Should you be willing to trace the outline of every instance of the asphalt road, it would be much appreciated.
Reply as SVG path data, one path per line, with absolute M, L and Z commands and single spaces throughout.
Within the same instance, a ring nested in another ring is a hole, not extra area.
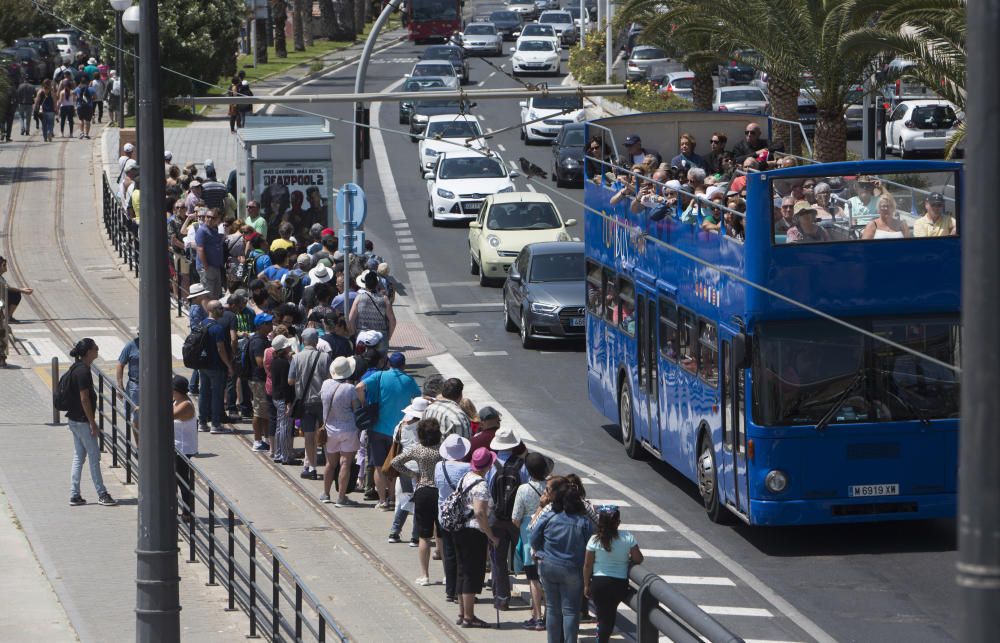
M 572 459 L 593 475 L 590 497 L 620 501 L 624 521 L 644 529 L 636 535 L 644 549 L 663 548 L 646 561 L 697 603 L 715 607 L 718 618 L 748 640 L 936 641 L 953 639 L 958 626 L 958 598 L 954 583 L 955 523 L 950 521 L 788 528 L 725 527 L 707 521 L 694 485 L 662 463 L 636 462 L 625 457 L 615 426 L 593 409 L 586 396 L 584 346 L 556 345 L 537 350 L 522 350 L 515 334 L 503 331 L 499 287 L 483 288 L 469 272 L 466 226 L 432 227 L 426 213 L 427 191 L 418 173 L 416 148 L 398 123 L 396 102 L 372 108 L 372 123 L 384 128 L 376 137 L 372 160 L 366 163 L 365 186 L 369 202 L 368 234 L 408 293 L 419 297 L 423 325 L 485 389 L 531 431 L 539 445 Z M 410 70 L 422 48 L 405 42 L 375 56 L 369 69 L 367 90 L 390 88 Z M 551 164 L 549 147 L 523 145 L 516 129 L 495 135 L 490 145 L 507 161 L 525 157 L 547 170 Z M 475 111 L 487 133 L 519 123 L 517 100 L 480 101 Z M 336 121 L 334 180 L 339 184 L 350 180 L 351 127 Z M 300 88 L 296 93 L 352 92 L 356 66 L 350 66 Z M 509 88 L 519 84 L 481 60 L 473 60 L 470 87 Z M 582 218 L 581 189 L 561 189 L 553 198 L 564 217 Z M 311 106 L 313 110 L 335 119 L 351 119 L 348 105 Z M 509 64 L 508 58 L 494 58 L 494 65 Z M 525 190 L 525 180 L 516 179 L 517 190 Z M 665 141 L 659 151 L 673 153 Z M 542 78 L 553 84 L 562 78 Z M 570 231 L 582 236 L 582 226 Z

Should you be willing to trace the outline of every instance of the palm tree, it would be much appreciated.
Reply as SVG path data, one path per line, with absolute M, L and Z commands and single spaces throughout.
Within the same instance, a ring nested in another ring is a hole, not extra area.
M 872 53 L 858 51 L 846 46 L 847 37 L 870 24 L 880 11 L 891 5 L 891 0 L 719 0 L 709 3 L 699 0 L 675 0 L 659 19 L 675 25 L 678 38 L 693 34 L 710 37 L 720 52 L 737 51 L 736 57 L 767 73 L 769 94 L 773 115 L 785 121 L 798 122 L 798 94 L 804 80 L 811 78 L 812 84 L 805 90 L 817 104 L 817 123 L 815 137 L 815 157 L 822 162 L 846 159 L 846 123 L 844 117 L 848 89 L 861 80 L 872 64 Z M 781 142 L 790 141 L 790 152 L 800 154 L 799 128 L 779 121 L 774 125 L 774 138 Z
M 273 26 L 273 36 L 276 58 L 287 58 L 287 50 L 285 30 L 287 19 L 287 13 L 286 0 L 271 0 L 271 10 Z

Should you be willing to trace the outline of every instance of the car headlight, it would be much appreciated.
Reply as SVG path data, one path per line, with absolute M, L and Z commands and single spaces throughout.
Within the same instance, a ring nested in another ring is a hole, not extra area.
M 494 248 L 498 247 L 500 244 L 500 239 L 496 235 L 488 235 L 487 240 L 490 246 Z
M 576 159 L 572 158 L 564 158 L 560 163 L 563 167 L 568 168 L 575 168 L 580 166 L 580 162 Z
M 787 488 L 788 482 L 787 474 L 780 470 L 772 470 L 766 475 L 765 484 L 768 490 L 774 493 L 781 493 Z
M 499 190 L 498 193 L 504 193 L 513 192 L 514 190 L 514 186 L 512 185 L 507 187 L 506 187 Z
M 435 157 L 439 154 L 438 153 L 435 149 L 426 148 L 424 151 L 424 155 L 426 156 Z
M 541 313 L 550 313 L 554 312 L 558 309 L 558 305 L 538 302 L 532 302 L 530 306 L 532 312 Z
M 439 197 L 447 199 L 454 199 L 455 196 L 453 192 L 446 190 L 442 188 L 437 188 L 436 192 Z
M 537 114 L 532 110 L 531 109 L 528 113 L 528 120 L 533 120 L 537 119 Z
M 415 122 L 422 123 L 426 123 L 428 120 L 428 116 L 426 115 L 421 114 L 417 114 L 413 116 Z

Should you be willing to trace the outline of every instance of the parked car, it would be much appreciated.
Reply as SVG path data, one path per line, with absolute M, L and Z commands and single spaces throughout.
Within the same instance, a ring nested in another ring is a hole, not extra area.
M 480 276 L 480 285 L 487 285 L 491 280 L 504 278 L 510 266 L 523 248 L 530 243 L 546 241 L 570 241 L 566 227 L 577 224 L 575 219 L 563 220 L 551 198 L 547 195 L 533 192 L 511 192 L 492 195 L 486 198 L 476 220 L 470 223 L 468 235 L 471 274 Z
M 538 17 L 539 13 L 538 9 L 534 0 L 508 0 L 507 5 L 508 9 L 519 14 L 524 22 L 529 22 L 534 20 Z
M 46 75 L 50 77 L 54 74 L 55 70 L 63 63 L 63 57 L 55 42 L 41 38 L 21 38 L 14 41 L 14 47 L 30 47 L 36 51 L 41 59 L 46 64 Z
M 467 25 L 461 35 L 462 45 L 466 52 L 470 54 L 500 56 L 503 52 L 502 38 L 498 33 L 495 25 L 488 22 L 475 22 Z
M 446 88 L 446 83 L 445 79 L 436 77 L 407 78 L 401 87 L 400 91 L 405 92 L 412 92 Z M 414 101 L 413 99 L 399 101 L 399 124 L 409 124 L 412 111 L 413 109 Z
M 425 130 L 425 137 L 418 142 L 418 165 L 421 175 L 435 165 L 440 155 L 444 153 L 462 151 L 463 147 L 476 150 L 485 148 L 485 143 L 478 119 L 470 115 L 459 115 L 443 114 L 429 117 Z
M 459 79 L 462 84 L 467 84 L 469 81 L 469 64 L 462 46 L 450 45 L 436 45 L 425 48 L 420 60 L 447 60 L 451 62 Z
M 549 142 L 555 139 L 565 125 L 573 123 L 581 123 L 587 120 L 582 100 L 579 96 L 555 96 L 539 97 L 535 96 L 520 102 L 522 127 L 521 132 L 521 138 L 528 144 L 536 142 Z
M 693 89 L 694 73 L 690 71 L 677 71 L 667 73 L 663 78 L 658 92 L 665 95 L 672 95 L 689 101 L 693 101 Z
M 582 186 L 584 179 L 584 153 L 586 141 L 584 123 L 571 123 L 563 126 L 552 144 L 553 161 L 552 166 L 552 178 L 558 187 L 569 185 Z
M 523 348 L 532 348 L 537 340 L 582 340 L 585 336 L 586 325 L 585 300 L 585 264 L 583 242 L 551 241 L 525 245 L 509 269 L 503 289 L 503 310 L 505 331 L 514 332 L 518 330 Z
M 737 59 L 735 54 L 729 61 L 718 66 L 718 82 L 720 86 L 751 84 L 754 79 L 755 73 L 755 69 L 750 65 Z M 737 52 L 737 54 L 742 54 L 746 52 Z
M 800 89 L 799 95 L 797 100 L 798 112 L 798 119 L 807 137 L 811 137 L 815 132 L 817 120 L 817 108 L 815 100 L 806 89 Z
M 943 153 L 946 144 L 959 122 L 954 106 L 949 102 L 941 100 L 915 100 L 900 102 L 887 117 L 885 135 L 887 151 L 899 154 L 901 158 L 906 158 L 918 152 L 926 152 Z
M 559 48 L 549 39 L 519 39 L 515 47 L 511 47 L 511 72 L 513 76 L 528 73 L 538 73 L 559 75 L 561 71 Z
M 412 143 L 418 141 L 417 135 L 422 134 L 430 117 L 439 114 L 451 114 L 455 115 L 468 113 L 477 103 L 451 98 L 433 98 L 433 92 L 428 91 L 428 97 L 414 101 L 411 111 L 409 128 Z
M 62 56 L 62 60 L 64 64 L 71 64 L 75 59 L 80 50 L 77 43 L 78 41 L 73 34 L 65 33 L 49 33 L 42 37 L 48 40 L 52 40 L 56 45 Z
M 630 57 L 633 49 L 636 45 L 636 42 L 644 27 L 640 23 L 632 22 L 625 31 L 624 40 L 625 38 L 624 50 L 626 58 Z
M 35 49 L 28 47 L 12 47 L 0 50 L 0 54 L 8 55 L 18 62 L 28 79 L 35 84 L 39 84 L 45 79 L 51 77 L 46 72 L 46 65 Z
M 435 227 L 442 221 L 463 221 L 476 219 L 487 196 L 498 193 L 514 192 L 514 185 L 511 179 L 519 175 L 518 171 L 508 170 L 502 158 L 495 154 L 485 155 L 479 152 L 460 150 L 441 154 L 436 166 L 423 175 L 426 181 L 428 200 L 428 215 Z
M 747 85 L 737 85 L 716 88 L 713 103 L 713 111 L 723 111 L 762 114 L 768 113 L 769 103 L 764 93 L 758 87 Z
M 637 81 L 645 79 L 647 74 L 654 65 L 670 62 L 669 56 L 661 49 L 655 46 L 643 45 L 637 45 L 632 50 L 626 64 L 626 79 L 630 81 Z
M 407 78 L 435 77 L 444 79 L 447 87 L 453 89 L 457 89 L 460 85 L 460 79 L 453 63 L 447 59 L 438 59 L 436 60 L 419 60 L 414 66 L 409 74 L 407 74 Z
M 549 10 L 541 13 L 537 21 L 540 24 L 551 24 L 559 37 L 563 45 L 571 45 L 577 42 L 579 36 L 571 14 L 567 11 L 563 10 Z
M 504 40 L 515 40 L 520 34 L 523 24 L 520 14 L 509 10 L 492 11 L 488 20 L 494 24 L 498 32 Z

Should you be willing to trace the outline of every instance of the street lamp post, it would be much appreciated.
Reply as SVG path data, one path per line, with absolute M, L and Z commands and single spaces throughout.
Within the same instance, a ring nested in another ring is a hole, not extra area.
M 120 91 L 118 99 L 119 103 L 118 108 L 119 120 L 118 127 L 124 127 L 124 106 L 126 103 L 126 86 L 124 81 L 123 66 L 123 36 L 122 13 L 131 6 L 132 0 L 110 0 L 110 4 L 115 12 L 116 19 L 115 26 L 116 49 L 115 56 L 115 65 L 116 71 L 120 85 Z
M 130 4 L 121 15 L 121 19 L 122 25 L 125 31 L 134 36 L 138 36 L 141 27 L 140 16 L 140 6 Z M 140 130 L 138 114 L 139 61 L 137 55 L 133 60 L 133 87 L 135 91 L 136 109 L 136 133 L 137 141 L 140 134 Z M 124 102 L 123 100 L 122 121 L 124 127 Z M 126 0 L 119 0 L 118 1 L 123 2 Z
M 174 643 L 180 640 L 179 615 L 180 610 L 177 553 L 177 505 L 171 398 L 172 360 L 170 348 L 170 329 L 167 265 L 158 249 L 167 247 L 166 220 L 162 215 L 165 187 L 163 156 L 163 121 L 160 86 L 160 49 L 157 0 L 140 0 L 140 4 L 129 8 L 123 15 L 123 25 L 131 32 L 139 31 L 139 79 L 142 85 L 137 85 L 137 122 L 140 158 L 140 220 L 139 224 L 140 258 L 139 326 L 141 330 L 140 355 L 140 431 L 143 436 L 139 457 L 138 515 L 136 593 L 136 640 L 141 643 L 154 642 Z

